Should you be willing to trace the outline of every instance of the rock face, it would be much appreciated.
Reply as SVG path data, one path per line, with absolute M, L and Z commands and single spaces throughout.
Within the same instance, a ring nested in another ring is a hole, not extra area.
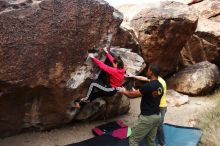
M 209 61 L 216 64 L 219 68 L 220 66 L 220 18 L 219 20 L 220 12 L 220 1 L 216 0 L 205 0 L 205 1 L 191 5 L 191 7 L 199 11 L 200 17 L 198 22 L 198 26 L 195 33 L 192 38 L 188 41 L 184 47 L 184 48 L 181 53 L 182 59 L 182 63 L 180 63 L 184 66 L 188 66 L 202 61 Z
M 157 63 L 160 67 L 162 71 L 162 75 L 166 75 L 175 71 L 178 63 L 179 54 L 183 47 L 187 41 L 193 34 L 195 30 L 197 25 L 197 21 L 198 17 L 196 13 L 186 5 L 176 2 L 168 2 L 162 4 L 159 8 L 145 9 L 136 15 L 131 22 L 131 25 L 134 29 L 137 35 L 142 49 L 142 53 L 146 63 L 153 63 L 151 62 Z
M 196 96 L 199 95 L 204 95 L 209 93 L 212 91 L 219 79 L 219 71 L 218 67 L 214 64 L 209 63 L 208 61 L 204 61 L 191 66 L 184 69 L 179 72 L 172 77 L 167 81 L 168 87 L 173 89 L 179 92 L 187 94 Z
M 219 67 L 220 67 L 220 23 L 212 21 L 208 19 L 200 18 L 199 21 L 197 29 L 195 33 L 191 38 L 186 44 L 181 52 L 182 60 L 183 60 L 182 63 L 184 66 L 188 66 L 202 61 L 208 61 L 214 63 Z
M 112 44 L 110 45 L 115 46 L 121 48 L 125 48 L 132 49 L 132 51 L 137 53 L 140 54 L 141 54 L 140 46 L 136 37 L 133 30 L 129 29 L 126 28 L 121 26 L 118 30 L 116 34 L 115 35 L 112 40 Z
M 120 56 L 123 61 L 124 65 L 126 69 L 126 74 L 129 75 L 129 74 L 136 75 L 143 71 L 143 70 L 146 66 L 146 65 L 143 58 L 135 53 L 131 52 L 131 50 L 123 48 L 112 48 L 110 49 L 112 54 L 116 56 Z
M 198 3 L 193 4 L 190 6 L 198 11 L 200 16 L 204 18 L 215 20 L 215 16 L 216 17 L 220 15 L 220 1 L 218 0 L 206 0 L 202 1 Z
M 115 32 L 123 19 L 115 18 L 115 9 L 106 4 L 95 1 L 89 3 L 86 1 L 77 1 L 77 0 L 70 2 L 66 0 L 62 1 L 56 1 L 50 0 L 48 1 L 42 1 L 37 4 L 34 3 L 29 6 L 11 10 L 12 9 L 2 11 L 0 16 L 1 18 L 1 35 L 0 33 L 1 41 L 1 69 L 0 71 L 1 75 L 0 80 L 23 86 L 27 85 L 34 87 L 42 85 L 47 86 L 54 85 L 66 80 L 69 76 L 70 72 L 75 71 L 77 66 L 82 65 L 87 55 L 87 51 L 93 47 L 104 46 L 110 34 Z M 65 69 L 65 74 L 62 73 Z
M 119 94 L 118 94 L 113 97 L 110 97 L 98 98 L 89 104 L 85 105 L 85 107 L 83 107 L 82 111 L 80 111 L 78 115 L 77 114 L 75 120 L 81 120 L 81 121 L 97 119 L 104 119 L 112 117 L 116 116 L 114 115 L 119 115 L 127 113 L 130 108 L 130 101 L 126 96 Z
M 27 0 L 10 0 L 12 1 L 0 0 L 0 37 L 1 41 L 0 46 L 0 103 L 1 107 L 0 114 L 0 136 L 5 136 L 19 132 L 23 129 L 47 129 L 70 122 L 72 118 L 68 113 L 66 108 L 73 98 L 79 97 L 85 93 L 91 80 L 87 75 L 84 80 L 78 79 L 76 86 L 72 89 L 67 86 L 67 82 L 71 75 L 79 76 L 87 71 L 92 75 L 93 64 L 86 60 L 88 51 L 95 51 L 101 56 L 103 55 L 100 50 L 95 48 L 109 46 L 112 38 L 122 21 L 122 15 L 116 10 L 103 1 L 91 0 L 92 1 L 82 0 Z

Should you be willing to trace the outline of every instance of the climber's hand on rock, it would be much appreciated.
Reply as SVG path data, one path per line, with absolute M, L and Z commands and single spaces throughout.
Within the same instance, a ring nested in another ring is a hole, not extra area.
M 107 53 L 108 53 L 108 49 L 109 48 L 105 47 L 102 49 Z
M 88 56 L 88 57 L 93 58 L 94 58 L 94 54 L 93 53 L 89 53 Z

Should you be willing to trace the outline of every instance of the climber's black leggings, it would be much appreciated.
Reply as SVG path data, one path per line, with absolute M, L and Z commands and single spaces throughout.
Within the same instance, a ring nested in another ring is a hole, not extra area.
M 89 101 L 92 101 L 99 97 L 103 97 L 105 96 L 107 97 L 114 96 L 117 92 L 116 88 L 112 87 L 109 85 L 105 85 L 102 83 L 98 81 L 94 81 L 94 82 L 90 84 L 89 91 L 88 89 L 87 96 Z

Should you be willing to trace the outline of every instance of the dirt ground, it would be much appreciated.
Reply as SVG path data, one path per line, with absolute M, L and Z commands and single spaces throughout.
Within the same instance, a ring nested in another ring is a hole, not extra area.
M 118 117 L 113 119 L 109 119 L 105 121 L 96 121 L 88 123 L 76 123 L 57 129 L 49 131 L 43 132 L 30 132 L 21 134 L 14 136 L 8 137 L 0 140 L 0 146 L 60 146 L 76 142 L 82 141 L 89 138 L 93 137 L 91 130 L 94 127 L 101 124 L 118 119 L 122 120 L 127 124 L 132 127 L 137 119 L 140 111 L 139 106 L 140 102 L 140 98 L 136 99 L 131 99 L 131 108 L 128 114 L 124 115 Z M 215 105 L 213 99 L 209 97 L 190 97 L 190 103 L 177 107 L 168 107 L 168 111 L 167 111 L 165 119 L 165 123 L 174 124 L 184 126 L 191 126 L 195 125 L 194 119 L 199 116 L 202 111 L 207 109 Z

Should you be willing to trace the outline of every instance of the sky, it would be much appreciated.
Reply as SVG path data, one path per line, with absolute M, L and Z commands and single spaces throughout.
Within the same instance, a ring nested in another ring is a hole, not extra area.
M 133 4 L 148 3 L 158 3 L 160 1 L 167 1 L 165 0 L 104 0 L 106 1 L 113 6 L 116 6 L 124 4 Z

